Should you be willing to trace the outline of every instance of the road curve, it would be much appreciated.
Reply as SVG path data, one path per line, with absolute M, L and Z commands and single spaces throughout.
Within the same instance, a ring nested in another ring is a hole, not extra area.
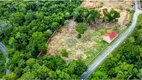
M 0 44 L 0 50 L 1 50 L 3 54 L 7 54 L 6 53 L 7 48 L 1 43 Z M 10 72 L 7 68 L 6 71 L 6 75 L 10 73 Z M 8 61 L 8 57 L 6 55 L 5 60 L 6 58 L 6 64 Z
M 138 8 L 137 0 L 133 0 L 135 1 L 135 11 L 132 23 L 130 27 L 129 26 L 129 30 L 128 28 L 127 31 L 118 39 L 117 40 L 114 44 L 113 43 L 111 47 L 110 45 L 110 48 L 106 50 L 106 51 L 102 53 L 103 54 L 99 56 L 95 61 L 88 69 L 88 70 L 81 75 L 81 80 L 83 80 L 87 79 L 92 72 L 94 72 L 95 69 L 96 71 L 96 69 L 107 57 L 120 43 L 124 41 L 124 40 L 134 29 L 136 25 L 139 13 L 140 14 L 142 14 L 142 10 L 141 12 Z

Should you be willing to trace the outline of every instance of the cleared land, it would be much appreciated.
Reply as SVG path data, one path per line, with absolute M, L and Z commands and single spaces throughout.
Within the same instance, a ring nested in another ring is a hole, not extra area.
M 123 25 L 125 25 L 129 23 L 130 21 L 130 11 L 133 7 L 132 8 L 133 4 L 133 0 L 84 0 L 84 3 L 83 1 L 82 6 L 86 7 L 93 10 L 93 9 L 100 10 L 102 15 L 101 18 L 103 17 L 103 9 L 107 9 L 109 12 L 112 8 L 113 9 L 117 11 L 120 12 L 120 18 L 118 20 L 118 24 Z
M 95 25 L 92 27 L 88 27 L 88 30 L 83 35 L 81 39 L 77 39 L 76 37 L 78 33 L 76 31 L 74 28 L 67 26 L 62 26 L 57 33 L 53 36 L 51 40 L 48 44 L 48 50 L 47 54 L 50 55 L 60 55 L 61 50 L 64 49 L 65 49 L 70 53 L 68 58 L 63 58 L 67 60 L 80 59 L 80 58 L 86 60 L 86 61 L 90 59 L 96 55 L 101 49 L 107 45 L 107 43 L 103 41 L 102 36 L 103 38 L 103 36 L 108 30 L 112 30 L 117 32 L 118 33 L 123 29 L 125 28 L 123 27 L 121 27 L 115 24 L 101 24 L 99 25 Z
M 48 50 L 47 55 L 61 55 L 60 53 L 62 49 L 66 49 L 69 53 L 69 54 L 68 58 L 62 57 L 65 60 L 83 59 L 86 63 L 96 55 L 105 47 L 108 45 L 106 42 L 104 42 L 102 38 L 105 33 L 109 30 L 112 30 L 118 33 L 118 34 L 123 31 L 126 27 L 121 27 L 118 25 L 125 25 L 129 23 L 130 19 L 130 13 L 129 11 L 132 7 L 133 1 L 131 0 L 128 1 L 124 0 L 88 0 L 83 2 L 89 2 L 89 9 L 93 9 L 100 10 L 101 12 L 101 18 L 103 17 L 102 13 L 104 8 L 106 8 L 109 12 L 112 8 L 113 9 L 117 11 L 120 12 L 120 17 L 118 20 L 118 24 L 113 24 L 109 23 L 109 24 L 104 23 L 100 23 L 97 25 L 93 25 L 92 27 L 88 27 L 88 30 L 83 34 L 81 39 L 77 39 L 76 37 L 78 33 L 76 32 L 75 27 L 74 27 L 70 25 L 73 24 L 74 26 L 76 25 L 72 23 L 72 21 L 70 22 L 68 26 L 62 26 L 58 31 L 51 39 L 48 44 Z M 86 3 L 84 4 L 86 5 Z M 88 6 L 84 6 L 86 7 Z
M 133 2 L 133 0 L 83 0 L 91 3 L 89 6 L 89 8 L 99 8 L 103 6 L 106 7 L 116 8 L 120 9 L 124 9 L 124 10 L 132 8 Z

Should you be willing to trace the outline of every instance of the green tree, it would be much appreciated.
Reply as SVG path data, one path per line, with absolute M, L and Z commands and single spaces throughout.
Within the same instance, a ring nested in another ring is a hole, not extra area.
M 21 25 L 23 23 L 24 19 L 24 14 L 21 12 L 16 12 L 16 14 L 15 12 L 13 16 L 10 17 L 12 18 L 9 18 L 12 23 L 13 21 L 16 25 L 16 23 Z
M 21 12 L 26 13 L 26 4 L 22 3 L 24 2 L 19 2 L 18 5 L 17 10 Z
M 73 60 L 72 62 L 71 60 L 68 66 L 64 71 L 69 74 L 72 75 L 70 74 L 74 74 L 76 65 L 76 62 Z
M 53 22 L 51 25 L 51 28 L 53 31 L 57 29 L 59 25 L 57 22 Z
M 66 49 L 62 49 L 61 51 L 61 55 L 65 57 L 68 57 L 69 54 Z
M 26 63 L 28 66 L 33 66 L 36 62 L 34 58 L 31 58 L 27 60 Z
M 79 39 L 80 37 L 81 39 L 81 34 L 85 34 L 84 33 L 87 29 L 87 25 L 84 23 L 78 23 L 76 26 L 76 30 L 79 34 L 77 35 L 80 35 Z
M 18 80 L 35 80 L 36 78 L 36 76 L 34 72 L 33 71 L 31 72 L 27 72 L 22 75 Z
M 113 9 L 111 11 L 105 14 L 104 13 L 103 21 L 106 22 L 116 22 L 119 17 L 120 17 L 120 13 L 116 11 Z
M 85 20 L 89 13 L 89 11 L 86 7 L 81 6 L 77 7 L 74 11 L 73 14 L 74 19 L 79 22 L 85 21 Z
M 41 32 L 35 32 L 31 35 L 33 36 L 29 39 L 30 43 L 29 46 L 31 46 L 30 50 L 31 48 L 32 52 L 33 50 L 34 52 L 37 47 L 38 51 L 42 51 L 45 52 L 47 48 L 46 38 L 45 38 L 43 33 Z M 36 56 L 38 54 L 37 52 Z
M 88 24 L 92 24 L 90 23 L 94 21 L 95 23 L 99 20 L 100 16 L 100 15 L 99 11 L 95 10 L 91 10 L 87 19 L 88 21 L 87 20 Z
M 47 67 L 43 65 L 44 66 L 40 66 L 36 68 L 37 73 L 38 77 L 39 78 L 44 80 L 49 76 L 48 73 L 48 72 L 52 71 L 51 70 L 47 68 Z
M 26 12 L 28 13 L 24 16 L 26 21 L 31 21 L 36 18 L 35 17 L 35 16 L 33 12 L 32 11 L 28 11 L 30 12 Z
M 17 78 L 16 74 L 12 72 L 11 73 L 3 77 L 3 80 L 16 80 Z
M 45 37 L 48 38 L 52 35 L 52 31 L 49 29 L 45 31 L 44 34 Z
M 37 14 L 36 12 L 36 18 L 38 19 L 42 19 L 44 16 L 42 12 L 38 12 Z
M 79 60 L 77 61 L 76 62 L 75 73 L 76 75 L 81 76 L 81 74 L 87 70 L 87 66 L 83 61 Z
M 99 71 L 97 71 L 91 75 L 91 76 L 95 77 L 94 78 L 90 80 L 96 79 L 94 80 L 103 79 L 107 79 L 107 74 L 105 72 Z
M 70 79 L 71 78 L 70 75 L 62 71 L 58 70 L 56 70 L 56 72 L 58 79 Z
M 140 80 L 142 77 L 142 69 L 139 69 L 138 73 L 137 74 L 137 78 L 138 76 Z
M 9 41 L 9 45 L 10 45 L 14 48 L 16 48 L 16 45 L 15 45 L 17 41 L 16 41 L 14 37 L 10 37 Z
M 65 12 L 65 18 L 69 19 L 68 18 L 72 15 L 68 12 Z
M 65 67 L 65 63 L 60 56 L 44 56 L 41 62 L 44 62 L 44 65 L 48 67 L 48 68 L 53 70 L 60 69 L 61 69 Z

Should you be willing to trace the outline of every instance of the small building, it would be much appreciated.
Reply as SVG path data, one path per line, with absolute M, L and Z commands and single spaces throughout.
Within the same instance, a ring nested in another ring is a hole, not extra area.
M 117 33 L 112 31 L 108 31 L 103 37 L 103 40 L 107 42 L 107 43 L 111 43 L 118 35 Z

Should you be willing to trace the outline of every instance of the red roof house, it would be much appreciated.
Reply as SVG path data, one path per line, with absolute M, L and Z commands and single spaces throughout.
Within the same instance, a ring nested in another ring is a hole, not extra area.
M 118 35 L 118 34 L 112 31 L 108 31 L 103 37 L 103 40 L 109 43 L 111 43 Z

